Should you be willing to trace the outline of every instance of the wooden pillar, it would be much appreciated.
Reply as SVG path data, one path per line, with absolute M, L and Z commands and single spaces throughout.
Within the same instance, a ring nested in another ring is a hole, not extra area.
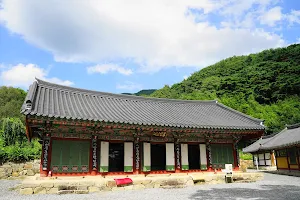
M 175 164 L 176 162 L 176 167 L 175 172 L 180 172 L 181 170 L 181 162 L 180 157 L 181 159 L 180 149 L 180 145 L 177 138 L 176 140 L 175 138 L 175 156 L 176 160 Z
M 45 177 L 48 176 L 48 172 L 50 171 L 50 158 L 49 153 L 50 155 L 50 149 L 51 139 L 50 134 L 45 134 L 47 135 L 43 137 L 42 154 L 41 162 L 40 175 L 41 177 Z
M 98 171 L 98 140 L 97 136 L 92 136 L 92 156 L 91 154 L 92 162 L 92 170 L 91 175 L 96 175 Z
M 300 162 L 299 155 L 300 157 L 299 153 L 299 150 L 296 146 L 296 156 L 298 165 L 298 169 L 300 172 Z
M 234 157 L 235 164 L 234 168 L 235 170 L 239 170 L 240 162 L 240 160 L 239 155 L 237 142 L 236 141 L 233 145 L 233 149 Z
M 288 153 L 289 154 L 287 147 L 285 150 L 286 150 L 286 155 L 288 167 L 289 172 L 290 170 L 290 166 L 289 157 Z
M 134 172 L 135 174 L 139 174 L 140 172 L 140 146 L 139 139 L 137 136 L 134 141 L 134 159 L 135 157 L 134 162 L 135 160 L 134 167 Z
M 210 141 L 212 141 L 208 139 L 207 141 L 206 139 L 206 143 L 207 157 L 207 165 L 208 171 L 212 171 L 212 161 L 211 150 L 211 146 Z

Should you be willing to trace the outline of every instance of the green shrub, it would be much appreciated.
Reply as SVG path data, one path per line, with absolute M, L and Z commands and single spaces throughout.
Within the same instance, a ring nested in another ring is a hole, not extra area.
M 244 153 L 241 151 L 240 150 L 239 155 L 240 159 L 245 160 L 253 160 L 253 157 L 251 153 Z
M 18 162 L 27 161 L 40 158 L 41 152 L 41 146 L 38 142 L 37 140 L 33 140 L 31 143 L 27 142 L 21 143 L 23 144 L 18 143 L 18 142 L 13 145 L 3 147 L 2 145 L 0 148 L 0 160 L 2 160 L 2 162 L 7 161 Z M 1 146 L 1 142 L 0 144 Z

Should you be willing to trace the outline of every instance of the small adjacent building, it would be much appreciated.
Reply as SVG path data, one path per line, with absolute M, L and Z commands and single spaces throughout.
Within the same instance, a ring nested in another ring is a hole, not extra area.
M 292 125 L 287 125 L 285 129 L 278 133 L 270 136 L 264 140 L 265 139 L 261 139 L 249 146 L 242 151 L 254 153 L 257 152 L 269 152 L 273 151 L 275 152 L 277 168 L 279 170 L 289 170 L 289 171 L 293 170 L 300 171 L 300 123 Z M 255 151 L 259 145 L 258 151 Z
M 93 91 L 54 84 L 37 79 L 30 87 L 21 111 L 26 117 L 26 132 L 28 139 L 38 138 L 42 141 L 41 176 L 46 176 L 51 171 L 53 176 L 66 175 L 94 175 L 168 173 L 207 171 L 223 169 L 225 164 L 232 164 L 235 170 L 239 170 L 239 158 L 237 150 L 238 141 L 259 138 L 264 132 L 264 127 L 261 120 L 253 118 L 223 105 L 215 101 L 196 101 L 150 98 Z
M 266 143 L 276 134 L 271 134 L 273 135 L 263 136 L 255 142 L 242 150 L 245 153 L 251 153 L 253 156 L 253 163 L 256 167 L 257 165 L 260 167 L 271 167 L 276 166 L 276 164 L 275 155 L 273 150 L 264 150 L 263 148 L 265 143 Z

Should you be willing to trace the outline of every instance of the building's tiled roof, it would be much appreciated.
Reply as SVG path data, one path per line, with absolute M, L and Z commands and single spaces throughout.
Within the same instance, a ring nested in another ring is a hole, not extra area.
M 300 123 L 292 125 L 290 125 L 277 134 L 271 135 L 272 136 L 265 139 L 260 139 L 254 143 L 247 147 L 243 149 L 243 152 L 255 152 L 259 150 L 270 150 L 283 148 L 300 144 Z
M 263 150 L 263 148 L 264 144 L 268 142 L 274 135 L 275 135 L 277 134 L 273 134 L 271 135 L 263 136 L 259 139 L 250 145 L 243 149 L 243 152 L 248 153 L 259 152 L 257 151 Z
M 38 80 L 31 85 L 21 110 L 23 114 L 49 117 L 53 118 L 86 120 L 134 124 L 194 128 L 213 128 L 236 129 L 252 129 L 263 130 L 262 120 L 256 119 L 225 106 L 215 101 L 198 101 L 140 97 L 131 95 L 115 94 L 87 90 L 63 86 L 42 81 Z

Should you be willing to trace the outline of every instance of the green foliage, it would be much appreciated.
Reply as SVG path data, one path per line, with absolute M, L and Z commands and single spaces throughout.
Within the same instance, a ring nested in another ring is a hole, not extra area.
M 265 120 L 264 124 L 268 127 L 267 133 L 279 132 L 286 124 L 300 123 L 300 44 L 296 44 L 285 48 L 272 49 L 263 51 L 257 54 L 251 54 L 247 56 L 235 56 L 221 61 L 192 74 L 189 78 L 181 82 L 170 86 L 166 86 L 154 92 L 149 96 L 161 98 L 168 98 L 192 100 L 217 100 L 226 105 L 251 116 Z
M 123 93 L 121 94 L 131 95 L 142 96 L 146 96 L 151 95 L 154 91 L 155 93 L 156 89 L 148 89 L 146 90 L 140 90 L 139 92 L 135 93 Z
M 245 160 L 253 160 L 253 157 L 251 153 L 244 153 L 241 151 L 239 151 L 239 155 L 240 159 Z
M 0 88 L 0 119 L 5 118 L 18 118 L 22 120 L 23 123 L 24 121 L 24 117 L 20 112 L 21 107 L 26 96 L 26 92 L 24 90 L 16 88 L 3 86 L 1 87 Z M 1 122 L 0 124 L 1 126 Z
M 0 141 L 0 161 L 4 162 L 5 161 L 12 161 L 16 162 L 25 161 L 36 159 L 37 159 L 40 157 L 41 153 L 41 146 L 37 140 L 33 140 L 31 143 L 27 142 L 23 142 L 22 144 L 18 143 L 18 142 L 13 145 L 7 146 L 3 146 L 3 144 L 1 144 L 1 139 Z
M 25 132 L 25 128 L 23 124 L 19 118 L 6 118 L 2 119 L 2 124 L 1 137 L 3 141 L 3 144 L 4 146 L 13 145 L 18 142 L 19 143 L 21 143 L 26 140 Z

